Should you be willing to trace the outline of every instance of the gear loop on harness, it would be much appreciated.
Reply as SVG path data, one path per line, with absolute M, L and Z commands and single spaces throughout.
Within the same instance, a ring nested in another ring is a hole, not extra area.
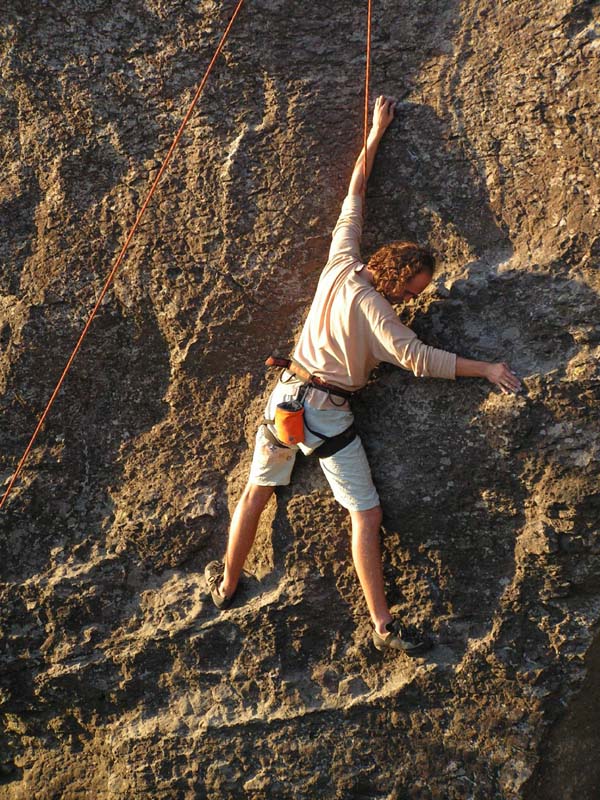
M 346 398 L 342 398 L 342 401 L 338 403 L 333 398 L 330 390 L 327 390 L 329 402 L 334 406 L 340 408 L 342 407 L 348 402 Z

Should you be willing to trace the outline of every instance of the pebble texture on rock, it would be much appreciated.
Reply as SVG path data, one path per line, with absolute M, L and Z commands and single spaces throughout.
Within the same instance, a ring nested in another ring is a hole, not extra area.
M 372 95 L 395 94 L 403 103 L 381 146 L 369 187 L 363 257 L 390 239 L 415 238 L 436 248 L 442 265 L 433 290 L 402 316 L 426 342 L 470 357 L 508 361 L 525 383 L 518 397 L 500 396 L 486 382 L 421 380 L 384 364 L 354 406 L 385 512 L 383 539 L 388 596 L 407 620 L 429 627 L 438 645 L 425 660 L 383 657 L 371 647 L 368 615 L 350 559 L 348 523 L 312 459 L 298 464 L 292 486 L 278 491 L 261 524 L 240 604 L 219 615 L 206 597 L 202 566 L 222 553 L 231 512 L 246 480 L 253 437 L 272 380 L 261 364 L 270 351 L 288 352 L 311 299 L 355 158 L 361 145 L 366 3 L 248 0 L 131 249 L 0 519 L 1 710 L 0 797 L 8 800 L 313 798 L 380 800 L 597 800 L 600 784 L 598 716 L 600 591 L 599 396 L 599 96 L 600 6 L 596 1 L 374 2 Z M 0 481 L 6 486 L 234 8 L 233 1 L 6 0 L 0 11 L 0 443 Z

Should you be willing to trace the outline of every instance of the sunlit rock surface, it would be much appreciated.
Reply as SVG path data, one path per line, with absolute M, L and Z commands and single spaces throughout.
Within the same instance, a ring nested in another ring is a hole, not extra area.
M 426 342 L 476 358 L 508 361 L 524 381 L 519 397 L 500 396 L 486 382 L 422 380 L 384 365 L 354 405 L 385 512 L 383 537 L 388 595 L 408 621 L 428 626 L 438 644 L 426 660 L 383 657 L 370 645 L 370 623 L 349 555 L 348 519 L 334 501 L 316 462 L 305 460 L 265 514 L 238 605 L 219 615 L 206 598 L 202 566 L 223 551 L 230 514 L 245 482 L 254 433 L 274 375 L 265 376 L 262 360 L 273 350 L 288 353 L 325 261 L 330 236 L 361 141 L 366 4 L 327 3 L 247 2 L 138 234 L 0 519 L 2 736 L 1 799 L 290 798 L 449 800 L 597 800 L 600 783 L 598 719 L 600 594 L 598 368 L 599 341 L 599 6 L 591 1 L 374 3 L 372 94 L 394 95 L 404 102 L 383 141 L 369 187 L 363 256 L 390 239 L 413 237 L 436 248 L 441 265 L 434 288 L 404 317 Z M 234 2 L 6 1 L 0 11 L 0 155 L 0 482 L 7 484 L 233 11 Z

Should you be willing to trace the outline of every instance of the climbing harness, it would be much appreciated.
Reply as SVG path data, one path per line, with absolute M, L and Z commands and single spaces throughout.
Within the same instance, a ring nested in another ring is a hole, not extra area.
M 292 359 L 288 359 L 269 355 L 264 364 L 269 367 L 277 367 L 282 369 L 281 380 L 287 382 L 292 379 L 284 377 L 286 371 L 299 378 L 306 384 L 308 384 L 308 388 L 313 388 L 331 395 L 342 398 L 342 403 L 337 403 L 331 400 L 333 405 L 341 406 L 355 394 L 350 391 L 329 383 L 312 374 L 298 362 Z
M 296 376 L 302 381 L 295 398 L 280 403 L 276 406 L 274 420 L 265 419 L 262 423 L 266 437 L 274 446 L 290 448 L 304 442 L 304 428 L 324 442 L 315 449 L 315 454 L 321 459 L 330 457 L 348 445 L 358 435 L 354 422 L 339 434 L 329 436 L 311 428 L 306 421 L 304 414 L 304 402 L 307 391 L 312 388 L 326 392 L 334 405 L 342 405 L 355 394 L 332 385 L 313 375 L 295 360 L 271 356 L 265 362 L 266 366 L 283 368 L 280 378 L 281 383 L 288 383 Z M 331 397 L 332 394 L 343 398 L 343 402 L 336 404 Z M 274 435 L 269 426 L 276 428 Z
M 315 455 L 321 460 L 332 456 L 343 449 L 353 441 L 357 437 L 358 433 L 353 421 L 344 431 L 334 436 L 329 437 L 314 431 L 305 425 L 312 433 L 320 438 L 324 439 L 324 443 L 315 450 Z

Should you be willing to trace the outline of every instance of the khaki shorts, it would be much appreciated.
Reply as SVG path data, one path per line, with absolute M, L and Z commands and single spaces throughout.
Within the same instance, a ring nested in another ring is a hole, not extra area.
M 344 448 L 328 458 L 319 459 L 319 463 L 330 485 L 336 500 L 346 509 L 352 511 L 368 510 L 379 505 L 379 497 L 373 483 L 369 465 L 361 440 L 358 436 Z M 289 484 L 296 457 L 299 450 L 308 455 L 317 449 L 322 440 L 305 430 L 306 442 L 298 446 L 281 447 L 274 444 L 266 437 L 263 424 L 258 429 L 249 479 L 250 483 L 263 486 L 281 486 Z M 352 422 L 353 416 L 347 405 L 342 408 L 312 408 L 309 402 L 304 402 L 305 418 L 310 428 L 331 437 L 345 430 Z M 300 385 L 300 381 L 291 381 L 283 384 L 280 380 L 269 399 L 265 411 L 265 419 L 273 419 L 276 405 L 284 400 L 294 398 Z

